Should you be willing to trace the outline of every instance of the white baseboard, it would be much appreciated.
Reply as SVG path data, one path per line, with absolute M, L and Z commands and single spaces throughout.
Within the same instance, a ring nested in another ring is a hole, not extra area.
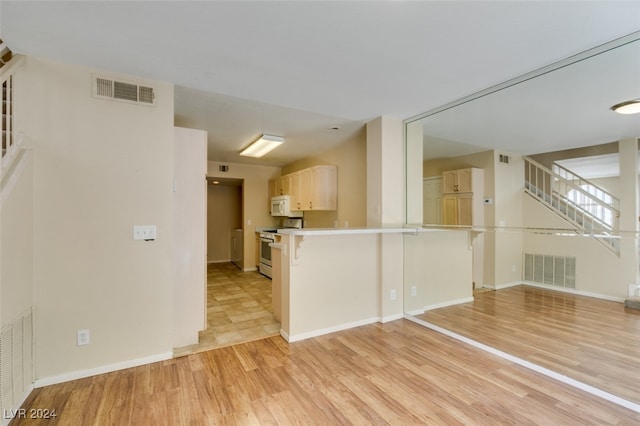
M 282 337 L 288 342 L 290 341 L 290 337 L 282 328 L 280 331 L 281 338 Z
M 466 303 L 473 302 L 474 300 L 472 296 L 468 298 L 457 299 L 453 300 L 444 302 L 426 306 L 424 307 L 424 311 L 427 311 L 440 308 L 456 305 Z
M 404 318 L 406 318 L 406 315 L 413 316 L 421 315 L 425 313 L 425 309 L 424 308 L 422 309 L 418 309 L 407 312 Z
M 258 271 L 258 268 L 256 267 L 247 267 L 242 270 L 245 272 L 251 272 Z
M 37 388 L 84 378 L 106 373 L 117 371 L 142 365 L 168 360 L 173 358 L 173 352 L 167 352 L 142 358 L 134 359 L 112 364 L 84 370 L 80 370 L 35 380 L 34 387 Z
M 232 262 L 231 261 L 231 259 L 227 259 L 229 260 L 208 260 L 207 263 L 208 264 L 228 263 Z
M 524 283 L 521 281 L 517 281 L 515 282 L 506 283 L 495 285 L 497 284 L 489 284 L 485 283 L 484 288 L 489 288 L 495 290 L 499 290 L 521 285 Z
M 404 314 L 403 313 L 399 313 L 399 314 L 390 315 L 385 317 L 380 318 L 379 322 L 381 323 L 385 323 L 393 321 L 404 318 Z
M 583 296 L 590 297 L 611 301 L 624 303 L 625 299 L 624 297 L 618 297 L 596 293 L 572 289 L 550 285 L 525 281 L 522 283 L 529 286 L 536 287 L 556 291 L 579 295 Z
M 335 332 L 370 324 L 379 322 L 379 317 L 372 318 L 354 322 L 312 331 L 303 333 L 296 335 L 290 336 L 285 334 L 281 329 L 281 334 L 289 343 L 294 342 Z

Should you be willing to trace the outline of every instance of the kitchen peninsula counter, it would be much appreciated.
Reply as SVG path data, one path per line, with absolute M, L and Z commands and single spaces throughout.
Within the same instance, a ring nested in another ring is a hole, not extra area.
M 291 342 L 376 322 L 386 322 L 403 318 L 405 297 L 404 289 L 405 273 L 405 257 L 419 265 L 429 264 L 429 269 L 409 267 L 410 280 L 420 287 L 425 279 L 437 285 L 452 289 L 449 296 L 457 300 L 472 295 L 471 283 L 467 278 L 471 271 L 469 244 L 471 229 L 432 229 L 412 226 L 380 228 L 326 228 L 278 229 L 272 244 L 273 266 L 274 313 L 281 321 L 281 334 L 287 341 Z M 422 289 L 418 287 L 416 301 L 419 307 L 443 301 L 431 299 Z M 458 259 L 454 271 L 438 267 L 445 257 Z M 421 247 L 414 253 L 404 253 L 407 245 Z M 422 250 L 423 244 L 429 250 Z M 452 292 L 460 287 L 460 292 Z
M 418 228 L 391 227 L 393 228 L 313 228 L 291 229 L 279 229 L 278 234 L 296 235 L 303 236 L 311 235 L 315 236 L 330 235 L 344 235 L 367 234 L 382 234 L 395 233 L 399 234 L 406 233 L 413 233 L 418 231 Z

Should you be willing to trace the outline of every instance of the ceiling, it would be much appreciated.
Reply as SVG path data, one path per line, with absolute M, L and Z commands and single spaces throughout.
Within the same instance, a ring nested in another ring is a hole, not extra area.
M 423 125 L 425 154 L 436 159 L 442 149 L 459 143 L 461 147 L 475 146 L 478 151 L 490 148 L 528 155 L 603 144 L 640 136 L 640 116 L 617 114 L 611 111 L 611 106 L 635 98 L 640 98 L 640 31 L 613 42 L 603 45 L 570 59 L 503 84 L 499 88 L 485 91 L 479 96 L 416 120 Z
M 0 36 L 14 52 L 175 83 L 175 124 L 208 130 L 209 160 L 279 165 L 319 152 L 363 133 L 364 123 L 380 115 L 406 119 L 640 29 L 640 2 L 588 2 L 378 1 L 296 2 L 146 1 L 37 2 L 0 1 Z M 262 133 L 284 136 L 287 142 L 261 159 L 245 159 L 236 153 Z M 508 146 L 512 152 L 526 151 L 532 141 L 511 139 Z M 545 150 L 563 149 L 563 141 L 545 141 Z

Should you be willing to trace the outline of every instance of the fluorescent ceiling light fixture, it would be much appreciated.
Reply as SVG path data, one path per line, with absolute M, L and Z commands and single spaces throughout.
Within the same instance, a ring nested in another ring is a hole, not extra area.
M 640 113 L 640 99 L 636 99 L 624 102 L 615 105 L 610 108 L 617 113 L 624 114 L 633 114 Z
M 268 135 L 265 134 L 251 144 L 239 153 L 242 156 L 248 156 L 252 157 L 259 158 L 263 156 L 272 150 L 280 145 L 284 142 L 284 138 L 278 136 Z

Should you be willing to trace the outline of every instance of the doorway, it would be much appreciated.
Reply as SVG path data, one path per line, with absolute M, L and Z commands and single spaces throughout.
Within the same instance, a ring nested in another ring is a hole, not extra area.
M 215 178 L 209 177 L 207 191 L 207 288 L 206 329 L 199 333 L 199 343 L 175 351 L 173 356 L 181 356 L 273 336 L 279 335 L 280 325 L 273 316 L 271 280 L 256 271 L 244 271 L 246 263 L 244 257 L 244 240 L 250 236 L 244 236 L 243 220 L 244 179 Z

